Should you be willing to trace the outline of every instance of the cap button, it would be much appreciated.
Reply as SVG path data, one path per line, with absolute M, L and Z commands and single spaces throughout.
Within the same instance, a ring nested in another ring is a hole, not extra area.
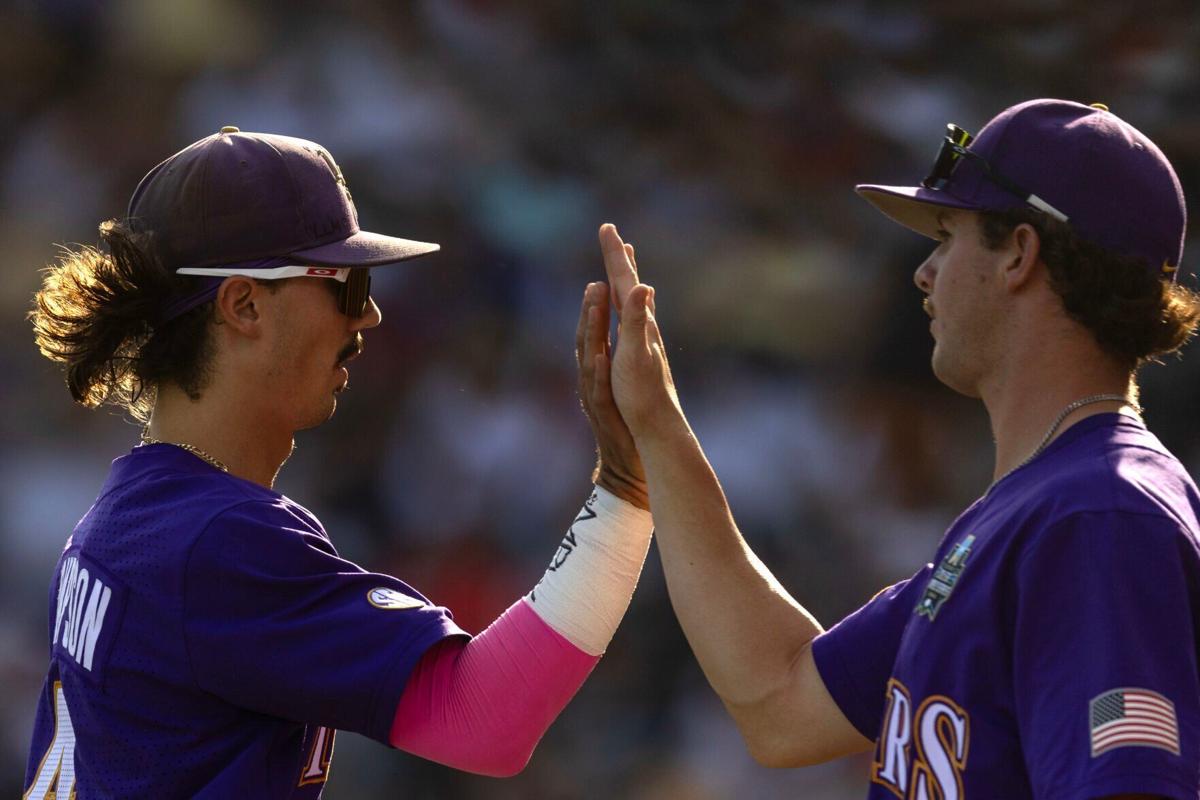
M 1110 110 L 1106 104 L 1097 102 L 1095 103 L 1091 103 L 1090 106 L 1092 108 L 1107 112 Z
M 220 129 L 220 133 L 226 133 L 224 134 L 235 133 L 239 133 L 240 129 L 236 126 L 228 125 L 224 126 Z

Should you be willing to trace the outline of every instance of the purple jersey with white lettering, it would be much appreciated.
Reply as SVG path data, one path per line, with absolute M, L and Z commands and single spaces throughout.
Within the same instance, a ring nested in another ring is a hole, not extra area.
M 964 800 L 1040 798 L 1074 800 L 1137 792 L 1185 800 L 1200 798 L 1200 675 L 1197 668 L 1200 637 L 1200 494 L 1180 464 L 1137 420 L 1116 413 L 1090 417 L 1069 428 L 1036 459 L 999 481 L 951 525 L 931 565 L 884 592 L 817 639 L 813 651 L 821 676 L 847 719 L 876 744 L 869 799 Z
M 354 731 L 386 743 L 399 699 L 412 668 L 431 644 L 461 632 L 447 613 L 395 578 L 366 571 L 339 557 L 316 517 L 280 494 L 222 472 L 173 445 L 147 445 L 116 460 L 98 499 L 77 526 L 58 563 L 50 594 L 50 666 L 40 700 L 25 781 L 26 797 L 317 798 L 327 778 L 336 729 Z

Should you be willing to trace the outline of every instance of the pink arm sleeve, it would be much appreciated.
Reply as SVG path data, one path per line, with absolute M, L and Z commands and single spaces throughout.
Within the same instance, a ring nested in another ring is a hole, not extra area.
M 450 638 L 432 647 L 416 665 L 398 704 L 390 735 L 390 743 L 401 750 L 459 769 L 495 777 L 513 776 L 524 768 L 542 735 L 580 687 L 599 659 L 580 650 L 547 624 L 522 600 L 518 600 L 484 631 L 470 640 Z

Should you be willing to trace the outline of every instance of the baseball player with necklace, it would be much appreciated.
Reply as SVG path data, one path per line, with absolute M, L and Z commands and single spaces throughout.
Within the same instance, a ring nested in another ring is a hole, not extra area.
M 868 797 L 925 800 L 1148 798 L 1195 800 L 1200 794 L 1200 553 L 1197 486 L 1142 421 L 1135 379 L 1140 364 L 1178 349 L 1196 330 L 1200 301 L 1176 282 L 1186 224 L 1183 193 L 1168 160 L 1148 138 L 1102 106 L 1041 99 L 1009 107 L 972 137 L 950 125 L 932 170 L 919 187 L 858 186 L 859 193 L 892 219 L 939 242 L 914 275 L 932 322 L 932 370 L 949 388 L 984 401 L 996 443 L 994 482 L 952 524 L 929 564 L 826 631 L 782 587 L 742 540 L 717 481 L 678 404 L 657 325 L 653 290 L 641 283 L 614 227 L 601 228 L 603 256 L 623 328 L 607 377 L 645 465 L 657 536 L 673 605 L 698 660 L 758 760 L 773 766 L 800 766 L 873 749 Z
M 366 331 L 382 321 L 370 291 L 370 270 L 431 253 L 439 246 L 362 231 L 342 173 L 326 149 L 309 141 L 226 128 L 170 157 L 150 172 L 133 193 L 127 218 L 100 226 L 105 248 L 72 250 L 47 272 L 31 316 L 41 352 L 64 365 L 72 397 L 90 407 L 111 401 L 146 423 L 141 444 L 116 460 L 99 496 L 67 540 L 50 587 L 49 664 L 32 738 L 23 797 L 317 798 L 328 779 L 336 730 L 349 730 L 453 767 L 489 775 L 512 775 L 524 766 L 541 736 L 599 660 L 628 605 L 649 544 L 651 526 L 638 460 L 627 431 L 584 401 L 601 451 L 596 486 L 540 583 L 473 638 L 408 583 L 348 563 L 311 512 L 271 488 L 297 431 L 319 425 L 332 415 Z M 607 346 L 581 328 L 576 345 L 581 364 Z

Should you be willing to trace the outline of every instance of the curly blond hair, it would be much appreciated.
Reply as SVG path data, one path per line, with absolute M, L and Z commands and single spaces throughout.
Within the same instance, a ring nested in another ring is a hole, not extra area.
M 134 234 L 126 223 L 112 219 L 99 225 L 103 250 L 93 247 L 65 248 L 58 261 L 44 269 L 43 282 L 29 314 L 40 353 L 65 366 L 67 387 L 75 401 L 92 409 L 106 403 L 124 408 L 136 420 L 146 422 L 154 405 L 157 387 L 166 380 L 175 383 L 196 400 L 204 387 L 211 358 L 209 323 L 213 315 L 213 303 L 205 303 L 164 324 L 158 324 L 159 315 L 173 298 L 199 287 L 197 278 L 176 276 L 157 262 L 145 245 L 145 234 Z

